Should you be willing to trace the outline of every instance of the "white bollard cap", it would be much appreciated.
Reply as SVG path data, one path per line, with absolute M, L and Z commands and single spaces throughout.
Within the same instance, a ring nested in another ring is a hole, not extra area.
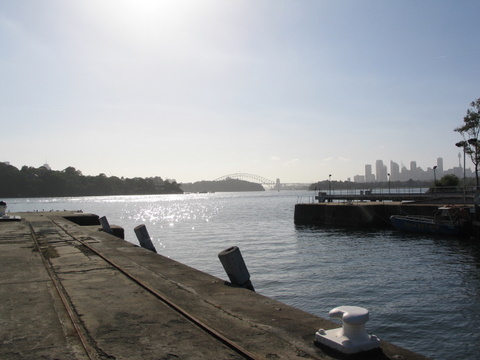
M 374 335 L 368 335 L 365 330 L 365 324 L 369 318 L 369 313 L 367 309 L 353 306 L 341 306 L 330 310 L 329 315 L 334 318 L 338 318 L 342 320 L 343 324 L 342 328 L 338 328 L 330 330 L 326 330 L 320 329 L 315 336 L 315 342 L 329 347 L 346 354 L 352 354 L 377 348 L 380 346 L 380 340 Z
M 341 306 L 331 310 L 328 315 L 333 318 L 339 318 L 345 323 L 352 325 L 364 325 L 369 319 L 369 311 L 365 308 L 353 306 Z

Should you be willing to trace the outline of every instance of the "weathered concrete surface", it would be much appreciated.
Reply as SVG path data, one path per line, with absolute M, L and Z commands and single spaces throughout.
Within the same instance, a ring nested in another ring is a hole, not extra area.
M 224 281 L 134 245 L 89 226 L 82 227 L 64 219 L 57 213 L 23 213 L 21 222 L 0 223 L 0 344 L 0 359 L 86 359 L 88 350 L 90 358 L 107 359 L 230 359 L 243 358 L 230 348 L 216 340 L 136 284 L 116 267 L 121 267 L 152 289 L 168 298 L 188 313 L 230 339 L 259 359 L 332 359 L 337 357 L 314 346 L 314 334 L 319 328 L 330 329 L 338 325 L 247 290 L 226 285 Z M 382 351 L 368 356 L 367 359 L 426 359 L 421 356 L 387 343 L 382 343 Z M 70 318 L 55 288 L 56 282 L 73 312 Z M 112 261 L 107 262 L 77 239 L 82 241 Z M 84 339 L 83 345 L 74 329 L 75 320 Z M 38 242 L 41 251 L 49 266 L 45 266 L 33 239 Z M 53 270 L 53 278 L 46 272 L 50 265 Z
M 0 359 L 86 359 L 81 345 L 74 334 L 71 324 L 59 298 L 46 271 L 39 254 L 32 241 L 31 232 L 27 222 L 0 223 L 0 262 L 1 266 L 0 279 Z

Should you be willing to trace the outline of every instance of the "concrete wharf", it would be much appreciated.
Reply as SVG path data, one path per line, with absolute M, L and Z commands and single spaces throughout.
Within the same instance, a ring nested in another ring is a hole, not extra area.
M 392 201 L 393 202 L 410 202 L 425 203 L 427 202 L 431 204 L 440 203 L 446 204 L 450 203 L 455 204 L 460 204 L 464 203 L 469 204 L 473 204 L 474 196 L 471 192 L 465 195 L 458 192 L 426 192 L 422 193 L 416 192 L 408 192 L 404 193 L 398 192 L 386 192 L 363 191 L 360 193 L 333 193 L 321 192 L 314 198 L 320 202 L 327 202 L 340 201 L 349 202 L 353 201 L 360 202 Z
M 438 210 L 439 204 L 449 204 L 447 203 L 415 203 L 393 202 L 360 202 L 356 203 L 344 202 L 328 202 L 324 203 L 298 203 L 295 205 L 294 218 L 294 224 L 299 225 L 330 226 L 351 227 L 394 228 L 389 219 L 393 215 L 402 215 L 431 216 Z M 470 212 L 472 218 L 475 217 L 473 204 L 465 206 Z
M 0 359 L 246 359 L 334 359 L 343 358 L 337 353 L 314 345 L 315 332 L 321 329 L 339 328 L 339 324 L 318 317 L 227 282 L 130 243 L 116 236 L 100 230 L 99 220 L 97 215 L 69 212 L 12 213 L 9 221 L 0 220 Z M 418 360 L 427 358 L 383 341 L 380 349 L 354 356 L 353 358 Z

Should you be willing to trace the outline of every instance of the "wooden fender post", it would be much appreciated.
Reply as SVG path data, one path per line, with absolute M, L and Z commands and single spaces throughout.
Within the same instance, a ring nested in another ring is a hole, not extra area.
M 254 291 L 255 291 L 252 284 L 250 280 L 250 275 L 244 261 L 239 248 L 235 245 L 220 252 L 218 256 L 232 284 Z
M 152 251 L 156 253 L 158 253 L 157 252 L 152 242 L 145 225 L 143 224 L 135 227 L 134 230 L 138 240 L 139 240 L 140 246 L 144 248 Z
M 99 219 L 102 226 L 102 230 L 106 232 L 112 234 L 110 233 L 114 233 L 113 232 L 106 217 L 104 216 Z

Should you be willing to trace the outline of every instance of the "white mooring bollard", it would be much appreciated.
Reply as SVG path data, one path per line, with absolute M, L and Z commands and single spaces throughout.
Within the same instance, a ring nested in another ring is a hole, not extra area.
M 144 248 L 152 251 L 156 253 L 158 253 L 157 252 L 152 242 L 145 225 L 143 224 L 135 227 L 134 230 L 138 240 L 139 240 L 140 246 Z
M 354 354 L 359 352 L 372 350 L 380 347 L 380 340 L 374 335 L 369 335 L 365 330 L 365 324 L 369 318 L 369 313 L 367 309 L 353 306 L 341 306 L 330 310 L 329 315 L 333 318 L 340 318 L 343 322 L 343 326 L 340 328 L 329 330 L 320 329 L 315 335 L 315 342 L 322 345 L 332 348 L 345 354 Z
M 255 291 L 252 284 L 250 280 L 250 275 L 244 261 L 239 248 L 235 245 L 220 252 L 218 256 L 232 284 Z

